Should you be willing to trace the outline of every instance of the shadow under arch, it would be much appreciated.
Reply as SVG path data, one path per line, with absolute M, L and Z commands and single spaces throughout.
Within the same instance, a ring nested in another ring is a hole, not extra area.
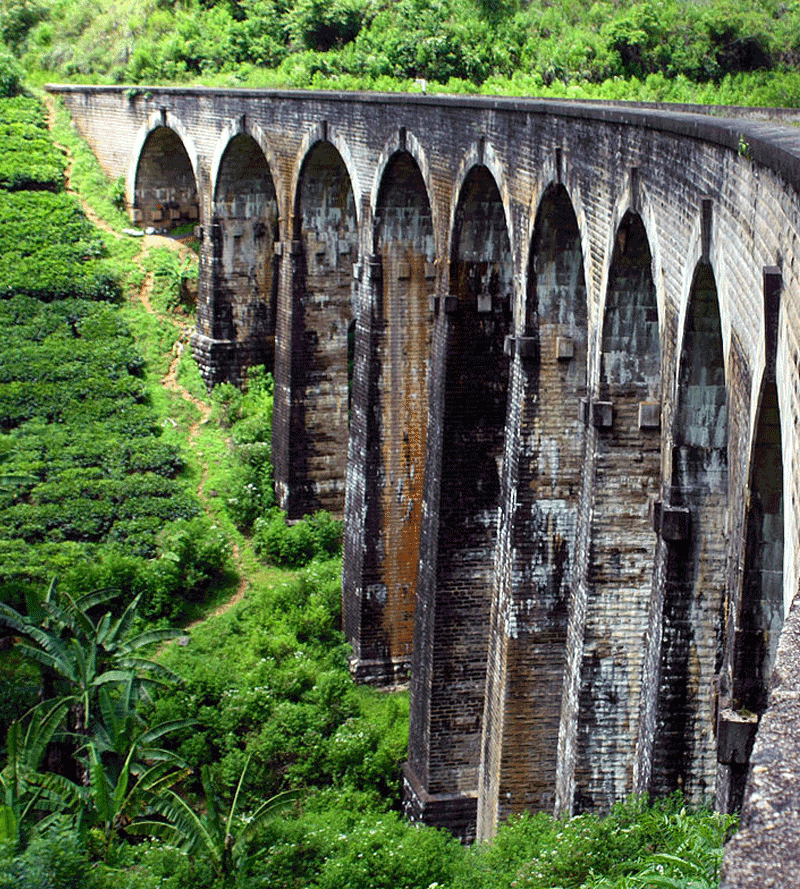
M 676 408 L 673 418 L 671 482 L 667 501 L 660 506 L 660 531 L 664 547 L 664 583 L 659 618 L 660 651 L 656 691 L 655 721 L 648 791 L 658 796 L 680 789 L 691 799 L 699 803 L 714 795 L 717 775 L 716 749 L 707 739 L 716 729 L 715 680 L 720 671 L 723 652 L 721 619 L 726 595 L 726 515 L 729 492 L 728 465 L 728 405 L 723 341 L 716 283 L 712 267 L 703 261 L 696 267 L 685 317 L 677 379 Z
M 275 245 L 279 239 L 276 188 L 267 160 L 259 144 L 251 134 L 241 131 L 233 134 L 220 155 L 214 187 L 210 228 L 201 248 L 201 257 L 210 264 L 213 337 L 217 340 L 235 342 L 238 357 L 228 376 L 237 381 L 242 379 L 247 366 L 262 363 L 269 372 L 274 370 L 278 276 L 278 263 L 275 256 Z
M 134 154 L 135 161 L 129 175 L 131 208 L 134 221 L 144 228 L 153 228 L 163 231 L 172 231 L 177 228 L 196 224 L 199 218 L 199 200 L 196 175 L 196 161 L 190 154 L 170 115 L 165 114 L 154 119 L 140 136 L 141 142 L 140 150 Z
M 441 418 L 441 467 L 433 485 L 438 485 L 438 530 L 432 567 L 420 595 L 426 601 L 415 631 L 409 768 L 425 789 L 425 798 L 440 797 L 438 802 L 421 806 L 422 793 L 416 795 L 417 818 L 447 827 L 466 839 L 474 836 L 493 571 L 507 406 L 508 368 L 505 341 L 512 328 L 513 263 L 503 202 L 493 175 L 484 164 L 471 167 L 462 185 L 455 214 L 450 261 L 450 294 L 445 300 L 437 360 L 444 376 Z M 434 504 L 437 498 L 429 494 L 429 503 Z
M 592 483 L 592 508 L 589 523 L 589 550 L 585 575 L 586 594 L 579 682 L 575 683 L 578 701 L 573 774 L 571 781 L 571 811 L 606 810 L 630 791 L 635 755 L 644 647 L 629 644 L 631 639 L 645 638 L 657 543 L 648 514 L 650 503 L 660 492 L 661 462 L 661 355 L 657 300 L 652 271 L 652 254 L 642 217 L 629 209 L 617 228 L 608 276 L 602 329 L 598 392 L 586 405 L 585 421 L 591 428 L 595 465 Z
M 784 619 L 783 565 L 784 551 L 783 457 L 780 409 L 777 385 L 773 375 L 765 375 L 761 388 L 755 437 L 750 462 L 749 500 L 747 509 L 744 566 L 732 658 L 732 686 L 729 706 L 720 715 L 720 760 L 730 767 L 730 787 L 727 804 L 730 812 L 741 808 L 749 766 L 749 762 L 758 722 L 767 708 L 771 675 L 774 667 L 778 642 Z
M 584 434 L 579 418 L 580 401 L 586 391 L 587 355 L 587 301 L 580 233 L 572 204 L 564 186 L 551 182 L 540 198 L 531 239 L 523 332 L 516 338 L 509 390 L 514 393 L 509 406 L 505 450 L 507 462 L 496 564 L 510 564 L 510 570 L 496 573 L 489 650 L 478 826 L 481 838 L 493 835 L 496 821 L 523 810 L 554 811 L 559 730 L 566 657 L 568 604 L 571 600 L 579 497 L 584 466 Z
M 353 278 L 353 268 L 358 256 L 359 233 L 353 185 L 341 154 L 331 142 L 318 141 L 310 147 L 301 166 L 295 198 L 292 263 L 291 349 L 289 382 L 291 416 L 286 468 L 288 501 L 285 507 L 292 518 L 323 508 L 338 517 L 343 515 L 348 447 L 351 377 L 350 330 L 355 317 Z
M 348 484 L 348 520 L 345 536 L 345 631 L 354 648 L 354 674 L 360 679 L 387 684 L 407 675 L 411 660 L 417 588 L 428 421 L 428 387 L 432 334 L 430 298 L 434 283 L 434 238 L 431 206 L 422 171 L 411 153 L 400 146 L 388 156 L 375 190 L 374 227 L 368 241 L 374 248 L 360 268 L 363 307 L 355 323 L 350 475 L 355 479 L 352 489 Z

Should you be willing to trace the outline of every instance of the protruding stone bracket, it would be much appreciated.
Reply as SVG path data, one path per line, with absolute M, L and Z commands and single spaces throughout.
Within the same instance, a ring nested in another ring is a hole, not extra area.
M 775 380 L 779 314 L 782 285 L 782 274 L 780 268 L 773 266 L 768 266 L 763 268 L 763 305 L 765 352 L 765 378 L 771 381 Z
M 639 402 L 638 425 L 640 429 L 645 429 L 656 430 L 660 429 L 660 402 Z
M 710 196 L 704 196 L 701 200 L 701 243 L 702 261 L 706 264 L 710 264 L 710 249 L 712 232 L 713 210 L 713 198 Z
M 374 282 L 382 280 L 383 274 L 383 267 L 382 258 L 380 255 L 376 254 L 370 256 L 367 261 L 369 279 Z
M 321 141 L 325 142 L 329 141 L 329 130 L 328 121 L 325 119 L 319 122 L 319 136 Z
M 431 294 L 429 297 L 429 311 L 434 315 L 438 315 L 440 307 L 440 298 L 435 294 Z
M 504 354 L 513 359 L 516 355 L 522 360 L 528 360 L 535 359 L 538 355 L 537 339 L 533 337 L 506 335 L 504 342 Z
M 282 257 L 284 249 L 284 244 L 280 241 L 275 241 L 273 245 L 273 253 L 275 257 Z
M 353 279 L 357 281 L 361 281 L 363 276 L 363 269 L 364 267 L 362 262 L 358 261 L 352 265 L 352 273 Z
M 664 503 L 660 500 L 653 500 L 650 506 L 650 511 L 653 530 L 665 541 L 674 543 L 685 542 L 691 538 L 691 511 L 686 507 L 679 507 Z
M 484 165 L 485 161 L 485 152 L 486 138 L 483 134 L 479 137 L 478 144 L 478 165 Z
M 613 427 L 613 403 L 610 401 L 592 401 L 592 425 L 599 429 L 609 429 Z
M 563 171 L 563 149 L 560 147 L 555 147 L 555 182 L 562 185 Z
M 725 709 L 720 712 L 718 724 L 718 735 L 717 758 L 719 763 L 723 765 L 745 765 L 749 760 L 749 756 L 758 726 L 759 719 L 757 715 L 748 711 L 735 711 L 731 709 Z
M 564 362 L 569 361 L 574 358 L 574 342 L 572 338 L 563 336 L 558 336 L 556 340 L 556 357 L 558 361 Z
M 613 428 L 613 403 L 610 401 L 605 401 L 593 400 L 589 398 L 582 398 L 580 403 L 579 412 L 579 418 L 585 426 L 593 426 L 598 429 L 609 429 Z
M 167 107 L 161 107 L 160 110 L 161 126 L 166 127 L 167 125 Z
M 398 128 L 398 134 L 397 143 L 399 151 L 407 151 L 406 143 L 407 145 L 407 132 L 406 127 L 402 126 Z
M 245 133 L 247 125 L 247 119 L 246 114 L 241 114 L 237 121 L 237 127 L 238 133 Z
M 482 292 L 477 295 L 477 309 L 478 313 L 487 314 L 492 312 L 492 297 L 490 293 Z

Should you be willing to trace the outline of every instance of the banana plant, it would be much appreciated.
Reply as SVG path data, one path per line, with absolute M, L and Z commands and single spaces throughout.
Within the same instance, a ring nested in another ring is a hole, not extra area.
M 206 812 L 200 816 L 175 790 L 169 789 L 155 801 L 154 808 L 166 821 L 138 821 L 129 829 L 137 834 L 154 836 L 180 846 L 190 855 L 201 855 L 206 857 L 222 884 L 227 887 L 235 884 L 237 874 L 244 873 L 256 855 L 250 852 L 249 845 L 259 827 L 282 811 L 298 797 L 294 790 L 279 793 L 264 801 L 246 818 L 240 817 L 239 806 L 243 783 L 251 760 L 248 756 L 241 773 L 230 805 L 225 812 L 209 766 L 202 766 L 201 780 L 205 796 Z
M 0 839 L 12 843 L 15 847 L 19 845 L 23 826 L 33 815 L 42 812 L 55 812 L 64 806 L 64 800 L 54 785 L 48 787 L 41 772 L 41 767 L 50 744 L 61 728 L 69 706 L 67 701 L 44 702 L 33 708 L 23 718 L 10 726 L 7 733 L 6 765 L 0 773 L 0 790 L 2 790 L 3 802 L 0 806 Z
M 48 811 L 73 812 L 80 827 L 100 828 L 108 850 L 113 839 L 138 817 L 150 814 L 151 799 L 189 774 L 185 765 L 176 755 L 157 746 L 158 740 L 171 732 L 191 725 L 193 720 L 173 720 L 154 727 L 145 726 L 136 706 L 152 685 L 170 683 L 179 679 L 174 673 L 142 656 L 142 648 L 178 635 L 176 630 L 157 630 L 131 635 L 139 599 L 134 599 L 118 618 L 107 610 L 97 620 L 91 615 L 114 596 L 108 589 L 75 598 L 59 592 L 53 583 L 42 601 L 30 596 L 26 615 L 0 603 L 0 624 L 13 632 L 18 652 L 41 667 L 43 701 L 9 729 L 7 765 L 2 774 L 5 805 L 0 810 L 0 833 L 18 838 L 22 821 Z M 53 762 L 53 751 L 61 752 L 61 762 Z
M 28 596 L 26 616 L 4 603 L 0 603 L 0 624 L 15 633 L 17 649 L 22 656 L 40 666 L 42 679 L 41 696 L 45 699 L 58 698 L 69 702 L 69 730 L 79 738 L 90 736 L 102 716 L 97 711 L 101 689 L 106 687 L 137 698 L 144 696 L 152 686 L 178 682 L 177 674 L 141 655 L 142 648 L 173 638 L 181 631 L 170 629 L 151 630 L 132 637 L 130 632 L 136 617 L 139 597 L 135 598 L 117 619 L 108 610 L 95 622 L 89 613 L 98 606 L 109 602 L 115 594 L 110 590 L 100 590 L 75 599 L 66 593 L 59 593 L 54 582 L 41 602 L 34 596 Z

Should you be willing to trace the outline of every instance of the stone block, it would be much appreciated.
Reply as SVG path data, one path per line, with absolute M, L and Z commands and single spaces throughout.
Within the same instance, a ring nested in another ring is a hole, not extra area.
M 747 763 L 758 726 L 758 716 L 753 713 L 735 711 L 731 709 L 721 710 L 718 726 L 718 742 L 717 757 L 719 762 L 724 765 L 743 765 Z
M 639 402 L 638 423 L 640 429 L 660 429 L 660 402 Z
M 663 539 L 670 542 L 681 542 L 686 541 L 690 538 L 691 528 L 691 513 L 688 508 L 671 506 L 666 504 L 662 504 L 660 518 L 660 532 Z
M 574 342 L 571 337 L 558 336 L 556 342 L 556 358 L 560 361 L 570 361 L 574 356 Z
M 591 404 L 591 413 L 592 425 L 599 429 L 609 429 L 613 427 L 613 403 L 610 401 L 593 401 Z

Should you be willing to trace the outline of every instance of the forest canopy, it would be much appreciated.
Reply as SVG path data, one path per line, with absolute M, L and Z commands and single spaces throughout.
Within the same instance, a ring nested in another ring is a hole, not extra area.
M 88 0 L 7 0 L 0 11 L 0 38 L 26 69 L 47 79 L 126 83 L 203 83 L 223 85 L 359 88 L 401 88 L 420 80 L 456 91 L 528 92 L 622 81 L 651 82 L 669 99 L 680 99 L 688 84 L 700 84 L 729 93 L 732 79 L 746 77 L 752 101 L 794 105 L 800 95 L 800 1 L 654 0 L 625 4 L 607 0 L 538 0 L 154 0 Z M 772 93 L 763 93 L 764 84 L 772 84 Z

